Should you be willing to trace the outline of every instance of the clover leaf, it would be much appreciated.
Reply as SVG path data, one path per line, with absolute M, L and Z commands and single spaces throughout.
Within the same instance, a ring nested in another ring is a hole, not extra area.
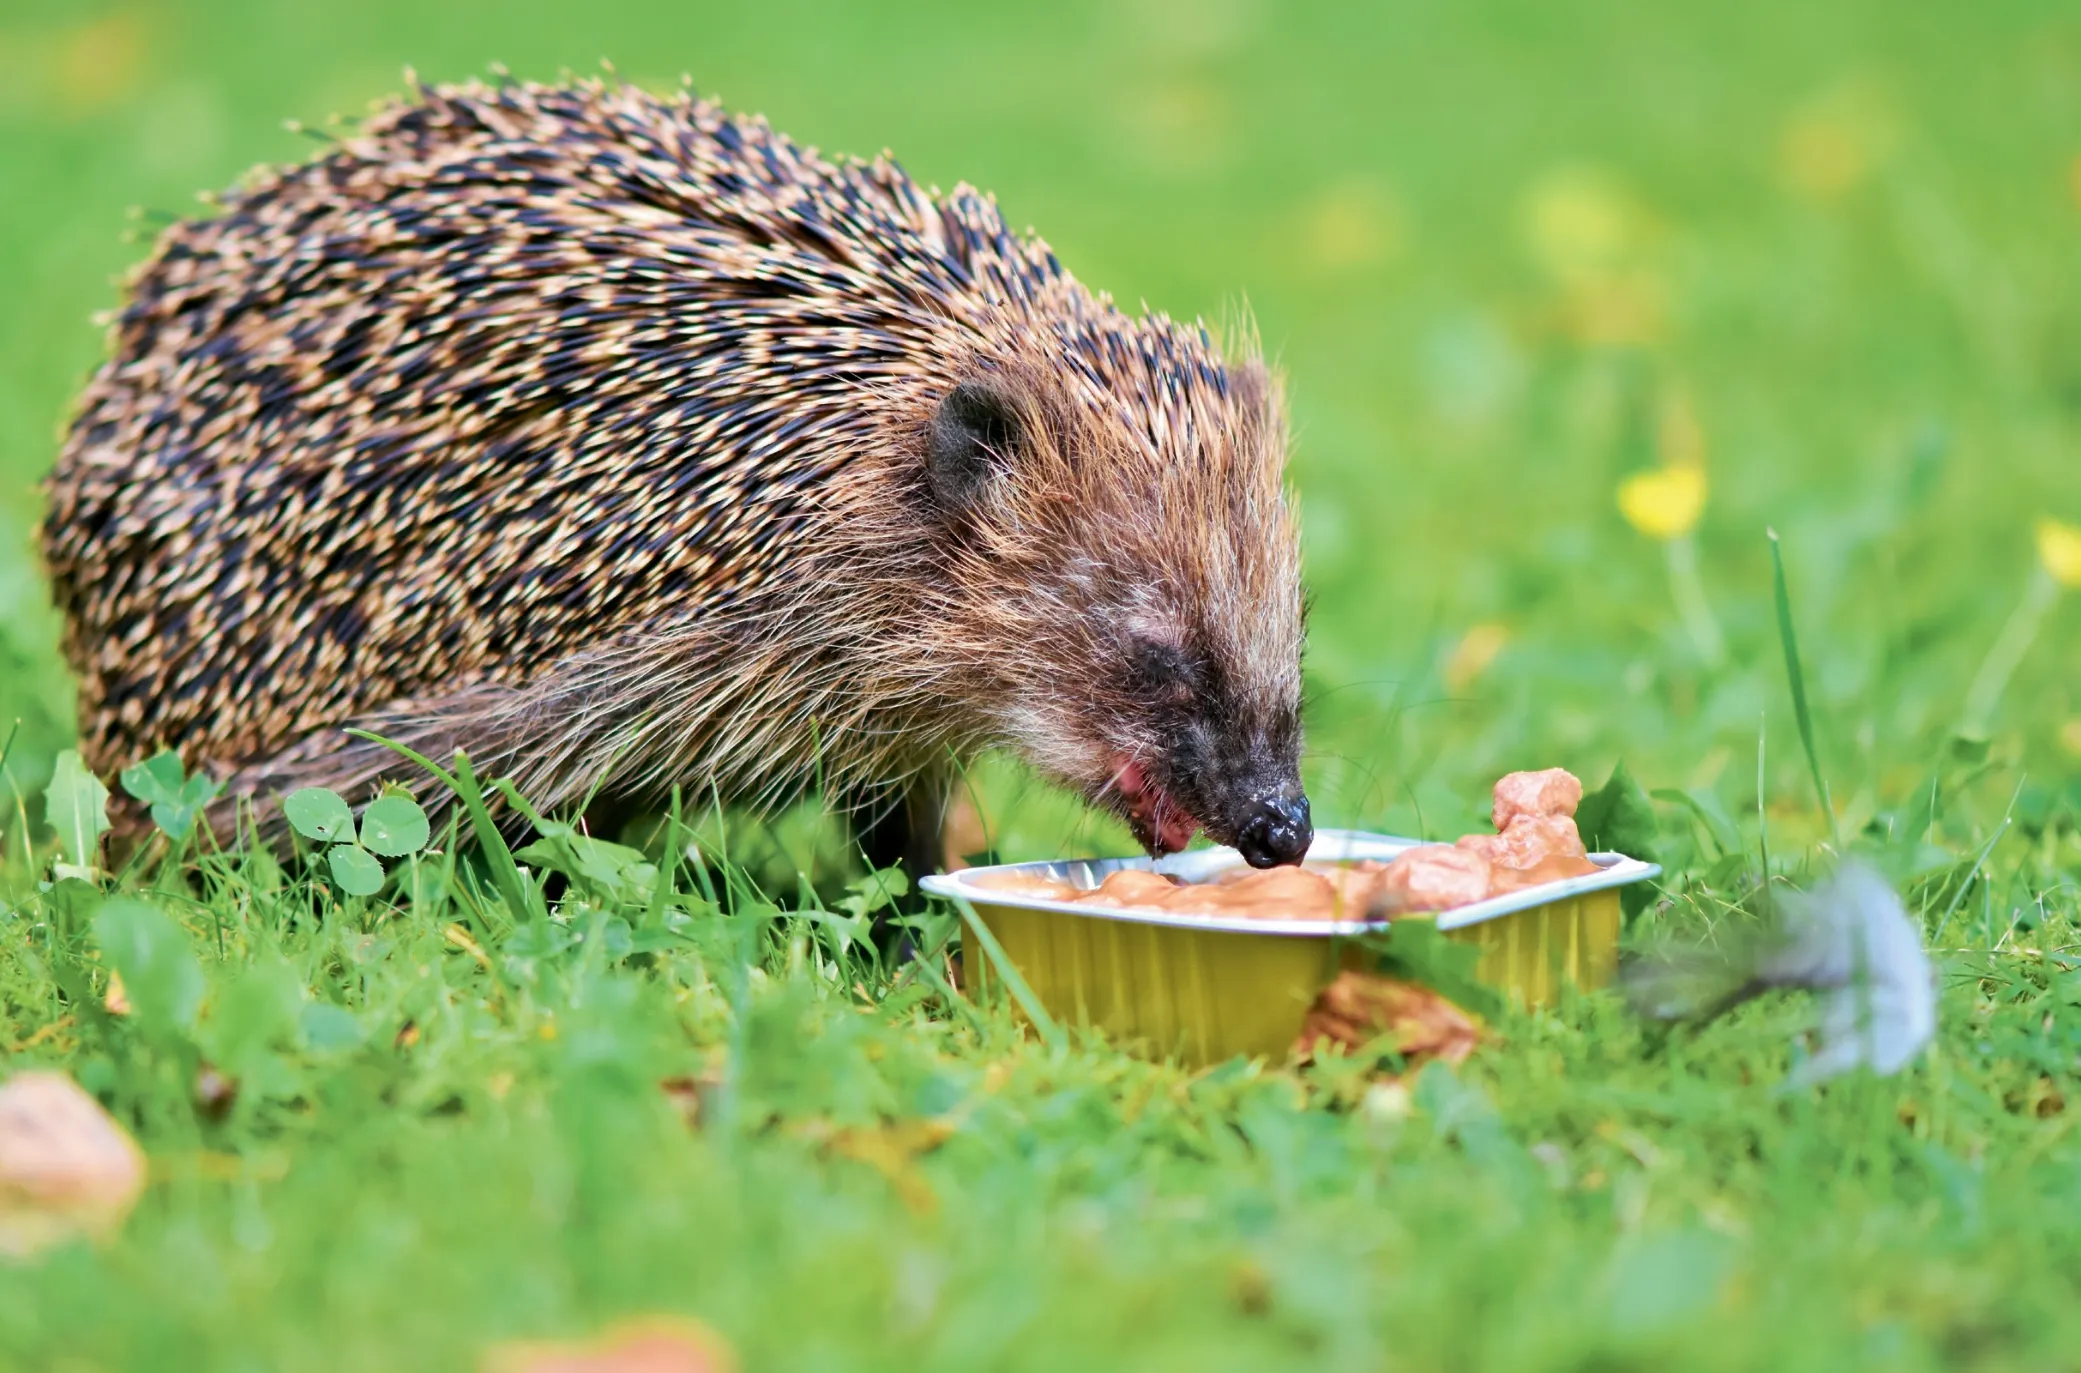
M 423 848 L 430 840 L 430 825 L 425 813 L 412 797 L 401 792 L 387 792 L 369 804 L 363 814 L 360 833 L 361 846 L 373 853 L 392 858 L 404 857 Z
M 371 896 L 380 890 L 386 874 L 379 856 L 398 859 L 420 851 L 430 839 L 430 824 L 422 808 L 407 793 L 388 789 L 365 808 L 358 835 L 352 810 L 341 796 L 324 788 L 301 788 L 283 801 L 284 814 L 298 833 L 324 846 L 329 873 L 340 891 L 352 896 Z
M 290 794 L 283 802 L 284 814 L 294 829 L 305 837 L 322 843 L 353 842 L 354 821 L 351 809 L 336 793 L 324 788 L 303 788 Z
M 349 844 L 337 844 L 328 851 L 328 862 L 333 878 L 342 890 L 351 895 L 360 896 L 374 895 L 381 888 L 385 875 L 382 863 L 362 848 Z
M 120 772 L 120 784 L 129 795 L 148 806 L 156 827 L 177 843 L 185 840 L 193 830 L 198 816 L 221 792 L 222 784 L 204 774 L 186 775 L 178 755 L 169 749 Z

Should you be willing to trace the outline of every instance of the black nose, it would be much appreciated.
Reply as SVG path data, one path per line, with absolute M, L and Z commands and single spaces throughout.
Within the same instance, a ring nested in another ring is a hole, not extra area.
M 1309 804 L 1306 796 L 1297 794 L 1265 800 L 1239 830 L 1235 847 L 1248 864 L 1260 869 L 1301 862 L 1309 849 L 1313 835 Z

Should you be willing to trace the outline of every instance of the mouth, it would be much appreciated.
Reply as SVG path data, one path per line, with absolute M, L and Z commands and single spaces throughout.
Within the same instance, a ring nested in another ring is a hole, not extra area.
M 1119 807 L 1136 838 L 1151 853 L 1159 856 L 1183 850 L 1201 827 L 1201 822 L 1186 809 L 1136 761 L 1131 759 L 1119 764 L 1108 785 L 1119 799 Z

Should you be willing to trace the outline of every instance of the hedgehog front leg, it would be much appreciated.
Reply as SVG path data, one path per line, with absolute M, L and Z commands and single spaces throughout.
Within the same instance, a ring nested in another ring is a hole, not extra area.
M 913 886 L 913 900 L 904 905 L 915 905 L 915 883 L 922 877 L 940 871 L 944 865 L 943 834 L 950 792 L 947 778 L 934 772 L 915 776 L 900 792 L 882 791 L 856 793 L 845 807 L 855 844 L 873 870 L 881 870 L 900 864 Z

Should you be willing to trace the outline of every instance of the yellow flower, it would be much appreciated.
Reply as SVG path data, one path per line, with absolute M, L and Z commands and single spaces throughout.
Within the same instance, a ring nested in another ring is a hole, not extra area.
M 1857 188 L 1889 160 L 1897 140 L 1895 122 L 1884 93 L 1869 82 L 1854 81 L 1825 92 L 1798 110 L 1784 128 L 1779 149 L 1782 176 L 1795 190 L 1817 200 L 1834 200 Z
M 1442 670 L 1442 678 L 1448 689 L 1455 692 L 1463 690 L 1484 674 L 1508 642 L 1508 631 L 1499 624 L 1483 623 L 1472 626 L 1451 653 Z
M 1579 343 L 1606 346 L 1648 346 L 1660 339 L 1665 331 L 1667 289 L 1660 274 L 1648 267 L 1639 267 L 1584 276 L 1569 283 L 1562 293 L 1560 321 Z
M 1531 185 L 1520 204 L 1519 228 L 1526 251 L 1558 288 L 1556 306 L 1559 323 L 1577 340 L 1589 345 L 1636 346 L 1654 343 L 1664 331 L 1668 290 L 1657 256 L 1658 228 L 1653 218 L 1620 182 L 1595 167 L 1556 167 Z
M 1521 228 L 1529 251 L 1553 276 L 1566 281 L 1607 274 L 1637 256 L 1645 236 L 1643 221 L 1624 190 L 1603 172 L 1588 167 L 1565 167 L 1546 174 L 1529 190 L 1521 210 Z
M 136 88 L 146 62 L 146 24 L 136 11 L 119 11 L 78 27 L 64 37 L 55 56 L 54 72 L 58 104 L 71 114 L 89 114 L 126 99 Z
M 1172 172 L 1209 170 L 1227 160 L 1236 141 L 1231 135 L 1237 116 L 1226 86 L 1195 77 L 1181 76 L 1141 83 L 1125 112 L 1124 133 L 1131 151 L 1138 152 L 1149 165 L 1162 167 Z
M 1299 232 L 1312 266 L 1333 272 L 1382 264 L 1400 257 L 1408 239 L 1405 218 L 1398 204 L 1385 188 L 1369 180 L 1351 179 L 1329 188 L 1308 207 Z
M 1626 478 L 1618 490 L 1618 505 L 1625 519 L 1642 533 L 1665 542 L 1688 536 L 1698 522 L 1707 494 L 1707 478 L 1703 466 L 1688 464 L 1653 468 Z
M 2037 529 L 2038 552 L 2042 565 L 2062 587 L 2081 588 L 2081 528 L 2050 518 L 2040 519 Z

